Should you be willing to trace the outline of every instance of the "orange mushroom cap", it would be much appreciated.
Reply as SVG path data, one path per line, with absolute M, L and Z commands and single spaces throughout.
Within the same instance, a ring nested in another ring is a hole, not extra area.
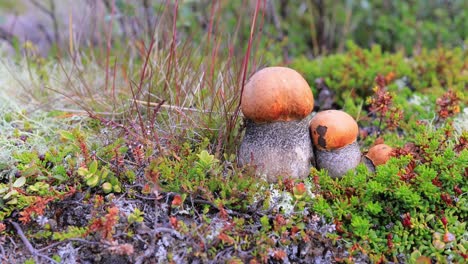
M 390 159 L 393 148 L 385 144 L 377 144 L 369 149 L 368 153 L 365 156 L 371 160 L 374 166 L 376 166 L 384 164 Z
M 257 72 L 253 75 L 245 86 L 242 95 L 241 109 L 245 117 L 252 120 L 257 123 L 265 122 L 282 121 L 299 120 L 304 118 L 312 112 L 314 105 L 314 98 L 310 87 L 305 79 L 295 70 L 285 67 L 267 67 Z
M 311 120 L 310 127 L 314 146 L 323 150 L 330 150 L 342 148 L 356 141 L 359 129 L 357 123 L 350 115 L 345 112 L 337 110 L 328 110 L 317 113 Z

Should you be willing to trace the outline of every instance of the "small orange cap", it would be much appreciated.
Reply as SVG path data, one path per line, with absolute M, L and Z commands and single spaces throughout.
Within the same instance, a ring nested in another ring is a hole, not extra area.
M 365 156 L 371 160 L 374 166 L 376 166 L 384 164 L 390 159 L 393 148 L 385 144 L 377 144 L 369 149 L 368 153 Z
M 317 148 L 324 150 L 330 150 L 342 148 L 356 141 L 359 131 L 357 123 L 350 115 L 345 112 L 337 110 L 328 110 L 317 113 L 312 119 L 310 126 L 313 143 Z

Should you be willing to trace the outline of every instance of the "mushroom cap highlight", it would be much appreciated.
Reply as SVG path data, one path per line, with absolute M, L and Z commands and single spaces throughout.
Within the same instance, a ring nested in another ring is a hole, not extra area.
M 355 142 L 357 138 L 359 130 L 356 122 L 350 115 L 345 112 L 337 110 L 328 110 L 317 113 L 312 119 L 310 124 L 310 128 L 314 146 L 321 150 L 330 150 L 339 149 Z
M 368 153 L 365 156 L 372 161 L 373 165 L 376 166 L 384 164 L 390 159 L 393 148 L 385 144 L 377 144 L 369 149 Z
M 312 91 L 306 80 L 295 70 L 285 67 L 268 67 L 262 69 L 254 74 L 249 80 L 245 86 L 242 95 L 241 108 L 245 117 L 257 123 L 280 121 L 300 120 L 304 118 L 312 112 L 314 105 L 314 100 Z

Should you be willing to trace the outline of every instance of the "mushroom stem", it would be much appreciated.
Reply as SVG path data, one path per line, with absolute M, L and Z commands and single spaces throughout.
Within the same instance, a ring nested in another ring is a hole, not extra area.
M 280 121 L 269 123 L 256 123 L 250 120 L 246 119 L 246 129 L 244 137 L 240 147 L 238 158 L 241 166 L 248 164 L 256 166 L 257 174 L 265 175 L 268 181 L 272 182 L 276 181 L 278 176 L 284 176 L 294 178 L 304 178 L 308 176 L 310 172 L 310 167 L 314 160 L 312 146 L 312 142 L 308 132 L 311 115 L 299 121 Z
M 374 171 L 375 173 L 376 167 L 373 163 L 368 157 L 364 156 L 362 156 L 361 160 L 361 164 L 362 163 L 366 166 L 369 171 L 373 173 Z
M 329 176 L 334 178 L 339 177 L 343 175 L 348 171 L 353 169 L 358 166 L 361 160 L 361 154 L 358 143 L 355 142 L 339 149 L 329 150 L 321 150 L 317 149 L 315 150 L 316 164 L 318 168 L 323 168 L 327 169 Z

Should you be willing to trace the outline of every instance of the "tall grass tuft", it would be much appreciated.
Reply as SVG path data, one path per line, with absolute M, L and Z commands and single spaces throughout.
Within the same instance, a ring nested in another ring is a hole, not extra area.
M 97 48 L 78 47 L 73 36 L 69 37 L 68 48 L 56 53 L 56 62 L 46 62 L 33 52 L 29 52 L 22 63 L 28 69 L 29 78 L 18 77 L 16 81 L 25 94 L 24 101 L 43 107 L 78 114 L 86 114 L 105 123 L 125 127 L 123 133 L 131 132 L 133 140 L 162 151 L 169 150 L 184 141 L 199 142 L 205 138 L 209 138 L 211 150 L 219 156 L 223 153 L 235 153 L 237 141 L 241 133 L 240 110 L 240 96 L 244 85 L 249 76 L 261 63 L 262 52 L 259 48 L 264 19 L 266 0 L 257 0 L 253 6 L 245 0 L 237 11 L 238 18 L 234 27 L 222 17 L 231 6 L 222 1 L 207 1 L 207 9 L 198 12 L 206 19 L 205 26 L 190 26 L 191 31 L 187 31 L 180 16 L 181 10 L 186 10 L 188 4 L 177 1 L 169 1 L 155 9 L 154 20 L 147 16 L 131 20 L 113 19 L 117 14 L 115 5 L 111 4 L 107 10 L 109 18 L 100 28 L 104 37 Z M 134 34 L 122 39 L 114 31 L 116 26 L 128 28 L 125 22 L 140 25 L 152 25 L 149 29 L 141 30 L 142 34 Z M 70 28 L 70 34 L 79 34 Z M 229 32 L 229 28 L 235 28 L 234 32 Z

